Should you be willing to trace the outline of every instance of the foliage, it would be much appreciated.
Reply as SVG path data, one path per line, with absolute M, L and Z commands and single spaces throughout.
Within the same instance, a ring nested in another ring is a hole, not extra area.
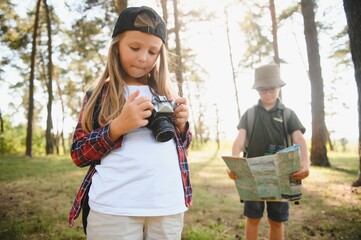
M 1 228 L 0 235 L 0 239 L 84 239 L 82 233 L 79 228 L 68 229 L 66 221 L 66 216 L 77 186 L 74 179 L 80 178 L 78 174 L 73 174 L 77 169 L 73 167 L 71 161 L 65 157 L 60 158 L 52 156 L 47 158 L 36 158 L 30 159 L 22 157 L 13 157 L 1 158 L 0 162 L 1 168 L 0 180 L 1 184 L 0 193 L 0 198 L 3 204 L 0 212 L 3 220 L 0 223 Z M 11 186 L 16 186 L 14 190 Z
M 261 4 L 255 6 L 251 4 L 248 7 L 243 21 L 240 25 L 241 30 L 245 33 L 247 37 L 245 41 L 247 51 L 245 51 L 244 56 L 240 64 L 245 67 L 252 67 L 256 64 L 260 63 L 264 61 L 264 59 L 268 59 L 269 61 L 273 59 L 271 32 L 270 20 L 271 18 L 267 8 Z M 263 22 L 269 23 L 268 26 L 263 25 L 263 26 L 258 23 Z
M 17 155 L 25 153 L 25 149 L 26 127 L 23 123 L 17 126 L 12 126 L 9 120 L 9 117 L 5 115 L 3 118 L 4 122 L 4 132 L 0 133 L 0 155 L 8 155 L 15 154 Z M 33 144 L 34 142 L 33 150 L 33 154 L 38 156 L 45 154 L 45 144 L 44 131 L 40 129 L 33 129 Z
M 11 126 L 10 122 L 8 120 L 7 116 L 3 116 L 4 126 L 4 132 L 0 133 L 0 155 L 11 154 L 15 154 L 24 153 L 25 151 L 25 136 L 26 128 L 24 125 L 20 125 L 16 127 Z
M 75 119 L 78 115 L 84 90 L 90 82 L 98 78 L 104 66 L 106 52 L 114 22 L 117 16 L 116 5 L 113 1 L 97 0 L 88 0 L 69 3 L 65 3 L 65 9 L 60 10 L 59 4 L 55 4 L 51 16 L 52 24 L 54 59 L 54 87 L 54 109 L 60 109 L 59 105 L 62 105 L 63 116 Z M 217 10 L 195 4 L 180 2 L 178 11 L 180 24 L 181 52 L 184 78 L 184 83 L 189 85 L 185 91 L 185 95 L 192 104 L 192 121 L 199 131 L 193 131 L 202 144 L 209 135 L 219 130 L 213 126 L 215 121 L 210 120 L 207 116 L 213 113 L 218 99 L 212 99 L 212 102 L 207 99 L 208 80 L 212 78 L 209 74 L 210 70 L 200 63 L 197 50 L 189 39 L 194 36 L 212 33 L 223 35 L 221 31 L 212 24 L 224 18 L 223 8 L 227 3 L 232 7 L 242 7 L 247 13 L 240 12 L 238 21 L 241 29 L 245 32 L 246 39 L 237 45 L 245 45 L 245 52 L 236 53 L 240 56 L 244 55 L 244 59 L 234 59 L 241 63 L 239 69 L 235 69 L 237 74 L 248 71 L 248 67 L 258 63 L 263 60 L 268 62 L 272 57 L 271 23 L 268 6 L 269 0 L 259 0 L 251 2 L 231 0 L 220 4 Z M 7 80 L 9 85 L 22 100 L 22 106 L 15 107 L 23 109 L 28 107 L 28 83 L 31 34 L 33 28 L 34 6 L 26 6 L 27 13 L 18 7 L 23 5 L 21 1 L 5 0 L 0 3 L 1 41 L 2 50 L 0 71 L 6 71 L 6 66 L 10 66 L 22 77 L 14 79 Z M 331 57 L 338 58 L 340 66 L 345 62 L 349 64 L 350 56 L 345 32 L 347 28 L 344 26 L 335 28 L 342 30 L 342 39 L 337 35 L 327 34 L 327 38 L 331 39 L 335 50 Z M 46 90 L 44 78 L 44 63 L 38 60 L 35 79 L 35 102 L 43 102 L 46 98 Z M 282 10 L 278 17 L 280 29 L 286 22 L 294 21 L 291 16 L 295 12 L 300 11 L 298 1 L 294 0 L 287 4 L 277 3 L 277 9 Z M 38 54 L 37 59 L 42 59 L 47 50 L 44 20 L 44 10 L 42 9 L 40 27 L 42 34 L 38 41 Z M 169 46 L 170 52 L 174 52 L 175 45 L 174 40 L 173 16 L 169 16 L 168 28 Z M 42 107 L 46 104 L 35 104 L 35 110 L 39 117 L 33 121 L 39 124 L 44 116 Z M 178 58 L 174 58 L 170 69 L 174 72 L 177 67 Z M 324 14 L 325 18 L 318 25 L 332 21 L 328 14 Z M 136 3 L 131 1 L 116 1 L 131 5 Z M 170 3 L 168 5 L 170 15 L 174 15 Z M 209 58 L 218 58 L 213 50 Z M 237 75 L 237 80 L 245 80 Z M 220 28 L 226 28 L 222 22 Z M 338 9 L 329 4 L 331 9 Z M 54 127 L 58 119 L 54 120 Z M 333 18 L 337 21 L 338 17 Z M 209 42 L 213 41 L 210 37 Z

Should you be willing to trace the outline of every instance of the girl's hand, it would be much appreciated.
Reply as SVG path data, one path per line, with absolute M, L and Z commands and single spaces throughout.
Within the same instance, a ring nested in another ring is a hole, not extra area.
M 172 119 L 179 131 L 185 131 L 186 123 L 188 121 L 189 115 L 189 108 L 187 104 L 187 99 L 182 97 L 175 99 L 175 107 Z
M 147 118 L 150 117 L 153 109 L 154 108 L 149 98 L 141 96 L 138 98 L 140 91 L 138 90 L 131 94 L 130 94 L 124 105 L 120 115 L 113 120 L 110 125 L 110 138 L 115 141 L 122 135 L 130 131 L 140 127 L 147 126 L 148 122 Z

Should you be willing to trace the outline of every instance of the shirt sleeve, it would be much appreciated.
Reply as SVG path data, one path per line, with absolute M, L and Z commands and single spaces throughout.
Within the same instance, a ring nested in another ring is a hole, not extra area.
M 192 139 L 192 134 L 190 130 L 189 122 L 187 122 L 186 125 L 186 133 L 184 138 L 181 137 L 181 133 L 177 130 L 176 129 L 176 134 L 177 134 L 179 139 L 182 139 L 182 144 L 185 150 L 187 150 L 189 147 L 191 143 Z
M 287 126 L 288 129 L 287 129 L 290 134 L 292 134 L 294 131 L 299 130 L 304 134 L 306 130 L 306 129 L 303 125 L 294 111 L 292 109 L 290 119 L 288 119 Z
M 238 124 L 237 127 L 238 130 L 242 129 L 246 129 L 247 131 L 247 115 L 248 111 L 247 111 L 242 115 L 241 119 Z
M 122 136 L 115 142 L 112 141 L 109 136 L 109 123 L 97 129 L 95 129 L 90 133 L 85 132 L 82 126 L 81 121 L 84 108 L 87 102 L 87 96 L 85 96 L 83 102 L 82 108 L 80 113 L 77 125 L 74 132 L 73 138 L 73 142 L 71 148 L 71 157 L 76 166 L 83 167 L 93 164 L 95 164 L 108 153 L 112 150 L 121 146 L 122 140 Z

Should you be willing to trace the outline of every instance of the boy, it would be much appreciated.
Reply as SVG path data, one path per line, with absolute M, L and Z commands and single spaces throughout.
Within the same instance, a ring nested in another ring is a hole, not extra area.
M 258 91 L 260 98 L 254 110 L 254 115 L 253 128 L 251 136 L 247 136 L 247 121 L 248 111 L 243 115 L 237 127 L 239 131 L 232 147 L 232 156 L 239 156 L 241 152 L 248 157 L 255 157 L 262 156 L 266 154 L 274 154 L 278 150 L 287 147 L 287 135 L 291 135 L 292 143 L 301 145 L 301 153 L 302 157 L 301 170 L 291 175 L 291 177 L 297 180 L 301 180 L 305 178 L 309 175 L 309 162 L 306 142 L 303 136 L 305 129 L 292 109 L 289 119 L 287 119 L 287 129 L 285 129 L 283 122 L 284 119 L 283 114 L 285 107 L 279 98 L 279 94 L 280 88 L 284 86 L 285 82 L 281 80 L 279 68 L 277 64 L 267 64 L 256 69 L 254 84 L 252 88 Z M 265 206 L 267 206 L 268 220 L 270 227 L 270 239 L 284 239 L 284 224 L 288 219 L 288 212 L 289 206 L 288 202 L 244 201 L 244 214 L 247 218 L 246 225 L 246 239 L 249 240 L 257 239 L 258 233 L 258 226 L 263 214 Z M 229 171 L 229 178 L 236 179 L 235 175 Z M 246 136 L 248 140 L 247 148 L 245 150 Z

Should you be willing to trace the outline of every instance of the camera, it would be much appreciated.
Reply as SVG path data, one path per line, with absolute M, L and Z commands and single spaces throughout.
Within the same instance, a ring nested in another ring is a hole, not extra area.
M 154 108 L 151 115 L 148 119 L 149 123 L 145 126 L 152 130 L 154 136 L 157 141 L 162 142 L 166 142 L 170 140 L 174 137 L 175 133 L 175 129 L 171 119 L 172 115 L 174 111 L 175 101 L 168 101 L 166 96 L 153 96 L 151 101 L 154 106 Z

